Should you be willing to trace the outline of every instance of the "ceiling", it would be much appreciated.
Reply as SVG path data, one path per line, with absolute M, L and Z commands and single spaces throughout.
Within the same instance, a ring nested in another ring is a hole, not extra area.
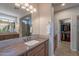
M 26 11 L 21 9 L 15 8 L 15 5 L 12 3 L 0 3 L 0 13 L 4 13 L 10 15 L 17 17 L 22 17 L 28 14 L 30 13 Z M 79 3 L 66 3 L 66 5 L 65 6 L 61 6 L 61 3 L 52 3 L 53 7 L 54 5 L 55 12 L 57 12 L 71 8 L 76 7 L 78 7 L 79 5 Z
M 0 13 L 4 13 L 10 15 L 17 17 L 22 17 L 28 14 L 29 12 L 26 11 L 21 9 L 15 8 L 15 5 L 12 3 L 0 3 Z
M 60 5 L 63 3 L 53 3 L 52 5 L 54 6 L 55 12 L 57 12 L 67 9 L 75 7 L 78 7 L 79 5 L 79 3 L 66 3 L 66 5 L 62 6 Z

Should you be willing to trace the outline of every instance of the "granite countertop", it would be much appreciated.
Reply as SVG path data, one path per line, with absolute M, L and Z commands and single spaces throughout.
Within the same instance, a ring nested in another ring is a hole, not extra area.
M 38 43 L 33 46 L 28 46 L 24 43 L 20 43 L 12 45 L 9 46 L 4 48 L 0 48 L 0 56 L 18 56 L 24 53 L 29 51 L 30 50 L 35 47 L 48 40 L 49 39 L 37 39 L 39 40 L 36 40 L 40 42 Z

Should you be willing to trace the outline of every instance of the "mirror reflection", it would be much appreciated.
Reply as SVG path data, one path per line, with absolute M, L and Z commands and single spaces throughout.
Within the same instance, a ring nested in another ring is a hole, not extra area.
M 31 15 L 27 15 L 21 19 L 22 31 L 22 36 L 30 36 L 32 33 L 32 24 Z
M 16 17 L 13 17 L 8 15 L 2 14 L 0 12 L 0 33 L 9 32 L 16 32 L 15 25 L 16 21 Z
M 20 4 L 16 3 L 18 4 L 12 3 L 1 3 L 0 6 L 0 40 L 9 39 L 23 37 L 27 36 L 31 36 L 32 34 L 32 18 L 31 17 L 33 12 L 37 11 L 36 10 L 32 4 L 28 4 L 29 5 L 28 7 L 26 6 L 27 4 L 23 3 L 24 4 Z M 32 9 L 29 8 L 31 5 Z M 18 5 L 20 6 L 17 6 Z

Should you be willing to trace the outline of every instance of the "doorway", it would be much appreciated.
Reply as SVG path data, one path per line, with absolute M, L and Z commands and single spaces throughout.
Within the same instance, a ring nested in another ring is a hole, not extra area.
M 69 19 L 67 20 L 67 19 L 66 20 L 60 20 L 60 35 L 61 36 L 60 39 L 61 39 L 61 47 L 62 47 L 62 49 L 64 49 L 65 51 L 70 50 L 72 48 L 70 47 L 70 43 L 71 43 L 71 21 Z M 68 49 L 66 50 L 66 49 Z
M 63 20 L 61 20 L 60 23 L 60 29 L 61 35 L 60 33 L 61 38 L 60 36 L 61 40 L 61 41 L 70 42 L 70 37 L 71 27 L 70 22 L 67 22 Z
M 62 19 L 64 20 L 59 20 L 59 32 L 60 30 L 59 35 L 59 39 L 58 43 L 60 44 L 59 47 L 56 48 L 55 55 L 62 55 L 60 56 L 66 55 L 64 56 L 69 55 L 71 55 L 71 21 L 72 23 L 71 19 Z
M 60 37 L 61 45 L 60 50 L 61 54 L 66 55 L 70 54 L 68 55 L 70 55 L 71 47 L 71 20 L 69 19 L 66 19 L 58 21 L 60 22 Z

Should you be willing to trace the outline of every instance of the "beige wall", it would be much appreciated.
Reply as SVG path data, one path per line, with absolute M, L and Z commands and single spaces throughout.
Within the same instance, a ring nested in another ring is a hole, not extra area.
M 40 4 L 39 7 L 40 20 L 40 35 L 49 35 L 48 32 L 48 26 L 51 20 L 51 11 L 52 7 L 51 9 L 51 4 Z
M 42 3 L 44 4 L 36 4 L 35 7 L 37 8 L 37 12 L 33 14 L 32 13 L 32 18 L 33 22 L 32 20 L 33 28 L 33 34 L 47 35 L 48 35 L 48 28 L 47 30 L 48 26 L 49 21 L 50 23 L 51 17 L 51 6 L 50 5 L 52 4 L 48 4 Z
M 37 7 L 37 12 L 33 14 L 32 15 L 32 24 L 33 30 L 33 34 L 37 34 L 44 35 L 48 37 L 49 35 L 49 54 L 50 56 L 54 55 L 54 21 L 53 23 L 54 19 L 54 8 L 52 8 L 51 4 L 46 3 L 45 5 L 45 3 L 41 4 L 43 3 L 35 5 L 36 9 Z M 51 32 L 52 33 L 48 34 L 48 26 L 50 22 L 51 26 Z
M 32 16 L 32 34 L 39 34 L 40 32 L 40 17 L 39 12 L 39 8 L 38 4 L 33 4 L 33 5 L 37 10 L 37 12 L 33 13 Z

